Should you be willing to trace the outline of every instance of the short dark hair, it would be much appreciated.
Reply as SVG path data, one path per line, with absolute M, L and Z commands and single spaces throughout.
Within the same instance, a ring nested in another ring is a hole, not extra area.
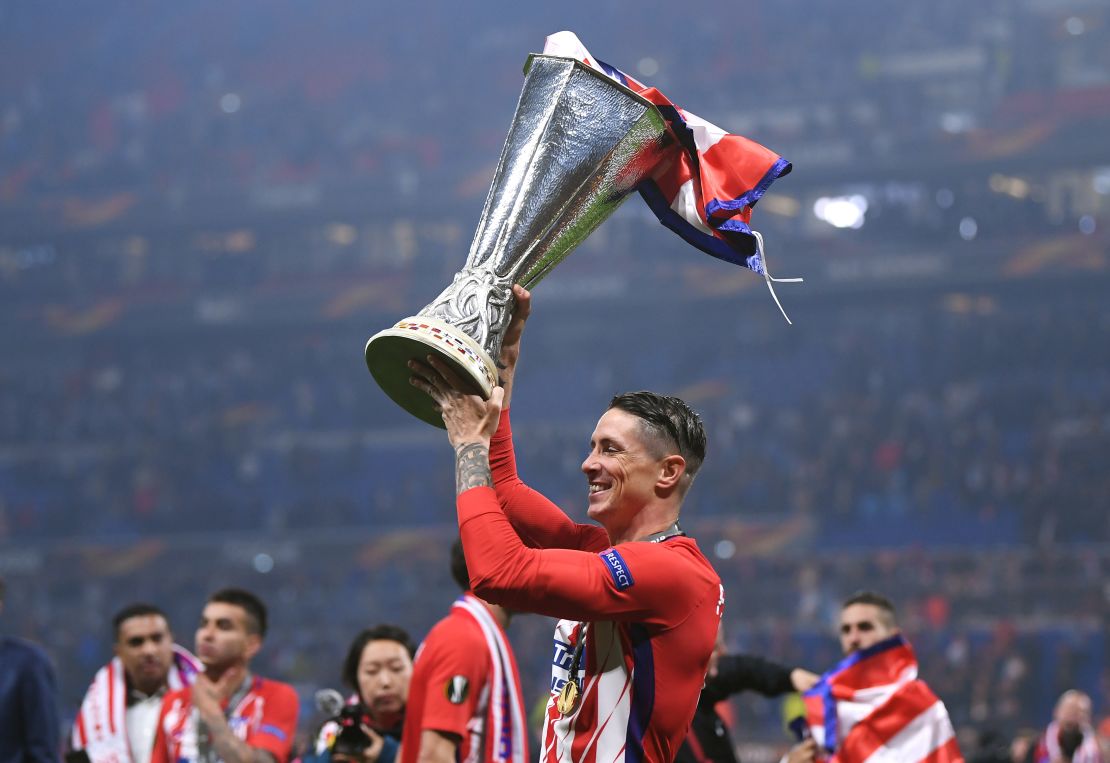
M 208 599 L 208 603 L 224 603 L 237 606 L 244 610 L 247 615 L 248 632 L 255 633 L 264 638 L 267 631 L 267 610 L 265 605 L 257 596 L 250 592 L 239 588 L 226 588 L 213 593 Z
M 895 607 L 891 600 L 884 596 L 875 592 L 867 590 L 861 590 L 848 597 L 842 604 L 841 609 L 845 609 L 850 606 L 858 604 L 869 605 L 874 606 L 880 610 L 889 621 L 889 625 L 897 625 L 897 615 Z
M 461 590 L 466 591 L 470 590 L 469 574 L 461 541 L 461 539 L 457 539 L 452 545 L 450 552 L 450 568 L 452 576 L 455 581 L 459 586 Z
M 383 640 L 397 642 L 403 646 L 411 658 L 415 656 L 416 647 L 410 635 L 401 627 L 390 624 L 381 624 L 362 630 L 351 643 L 342 668 L 342 679 L 345 684 L 358 692 L 358 668 L 362 654 L 367 644 L 373 641 Z
M 680 454 L 686 462 L 685 473 L 692 478 L 701 466 L 706 454 L 707 440 L 701 417 L 686 403 L 677 397 L 661 395 L 647 390 L 620 394 L 613 397 L 609 406 L 629 413 L 639 418 L 650 438 L 656 441 L 656 449 L 662 455 L 673 452 Z
M 135 617 L 146 616 L 159 616 L 168 621 L 168 619 L 163 611 L 155 605 L 140 602 L 130 604 L 121 609 L 113 616 L 112 620 L 113 634 L 114 640 L 118 641 L 122 624 L 127 620 Z

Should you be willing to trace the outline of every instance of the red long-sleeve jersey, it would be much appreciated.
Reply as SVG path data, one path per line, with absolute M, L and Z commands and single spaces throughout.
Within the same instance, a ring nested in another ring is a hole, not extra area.
M 574 523 L 557 506 L 522 482 L 516 472 L 507 410 L 491 443 L 490 456 L 495 488 L 473 488 L 458 497 L 458 517 L 468 569 L 475 592 L 486 600 L 520 611 L 529 611 L 560 618 L 554 637 L 551 689 L 542 735 L 541 760 L 551 763 L 607 763 L 615 761 L 666 763 L 672 761 L 689 727 L 704 680 L 723 609 L 723 590 L 718 575 L 690 537 L 676 536 L 659 543 L 631 542 L 611 546 L 603 528 Z M 575 710 L 566 716 L 560 715 L 554 701 L 568 679 L 575 648 L 586 630 L 585 643 L 577 677 L 583 692 Z
M 227 708 L 228 723 L 235 736 L 247 743 L 250 747 L 266 751 L 279 763 L 289 760 L 293 744 L 299 708 L 296 691 L 288 684 L 255 676 L 251 681 L 249 689 L 234 706 Z M 199 759 L 197 717 L 192 704 L 192 686 L 168 693 L 163 700 L 157 727 L 151 763 L 188 763 Z

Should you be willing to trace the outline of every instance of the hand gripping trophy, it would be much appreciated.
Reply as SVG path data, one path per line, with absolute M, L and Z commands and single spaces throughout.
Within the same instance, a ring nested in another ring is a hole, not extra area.
M 790 170 L 790 164 L 762 146 L 724 131 L 672 105 L 661 93 L 594 59 L 571 32 L 549 36 L 544 53 L 528 56 L 524 86 L 466 262 L 443 293 L 418 313 L 371 337 L 364 351 L 369 370 L 382 389 L 404 409 L 434 426 L 444 426 L 431 398 L 409 384 L 408 360 L 435 353 L 471 384 L 474 392 L 487 399 L 497 383 L 496 359 L 511 316 L 514 282 L 531 289 L 637 189 L 664 223 L 707 253 L 749 267 L 773 282 L 765 267 L 761 238 L 747 227 L 752 206 L 773 181 Z

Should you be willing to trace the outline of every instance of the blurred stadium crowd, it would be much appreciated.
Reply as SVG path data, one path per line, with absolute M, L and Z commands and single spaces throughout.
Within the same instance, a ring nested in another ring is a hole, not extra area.
M 739 45 L 734 27 L 667 5 L 629 19 L 617 3 L 567 3 L 513 19 L 487 7 L 443 6 L 441 14 L 352 2 L 327 15 L 308 2 L 201 2 L 175 6 L 73 4 L 62 15 L 19 4 L 0 9 L 0 321 L 0 572 L 10 583 L 3 628 L 44 643 L 57 665 L 68 714 L 111 649 L 110 614 L 132 598 L 157 602 L 188 635 L 205 592 L 237 583 L 269 601 L 273 623 L 259 670 L 296 684 L 307 706 L 315 688 L 336 683 L 345 645 L 360 627 L 388 619 L 422 635 L 454 595 L 445 560 L 454 527 L 452 461 L 441 434 L 411 420 L 375 389 L 360 355 L 367 336 L 422 307 L 461 265 L 519 89 L 522 58 L 572 17 L 588 45 L 717 123 L 774 147 L 797 166 L 755 210 L 776 275 L 805 275 L 806 286 L 778 290 L 794 325 L 785 325 L 757 278 L 683 248 L 632 200 L 539 287 L 513 412 L 523 477 L 582 516 L 581 437 L 614 392 L 647 387 L 689 399 L 708 423 L 710 453 L 687 508 L 689 528 L 716 564 L 728 592 L 726 632 L 730 646 L 822 671 L 838 657 L 828 630 L 843 596 L 876 585 L 898 603 L 925 675 L 965 734 L 1043 727 L 1064 688 L 1090 692 L 1098 719 L 1110 713 L 1110 366 L 1106 363 L 1110 275 L 1110 8 L 1103 3 L 991 2 L 852 3 L 818 12 L 800 1 L 752 4 Z M 511 631 L 530 697 L 544 692 L 548 624 L 525 617 Z M 777 744 L 782 735 L 778 705 L 746 698 L 737 703 L 737 738 Z M 592 38 L 587 20 L 622 33 Z

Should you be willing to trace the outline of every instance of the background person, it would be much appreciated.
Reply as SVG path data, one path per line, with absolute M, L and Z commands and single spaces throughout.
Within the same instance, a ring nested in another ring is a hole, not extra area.
M 296 729 L 299 701 L 293 688 L 287 684 L 253 675 L 250 670 L 251 661 L 261 648 L 267 629 L 267 609 L 254 594 L 241 589 L 227 588 L 212 594 L 204 607 L 196 634 L 196 651 L 206 670 L 197 677 L 193 685 L 167 694 L 163 701 L 151 763 L 179 763 L 186 761 L 237 763 L 284 763 L 289 759 Z
M 512 614 L 503 607 L 482 601 L 470 591 L 469 576 L 461 543 L 457 540 L 450 549 L 450 573 L 464 594 L 452 604 L 450 613 L 432 628 L 417 653 L 406 716 L 402 748 L 402 763 L 440 763 L 492 761 L 522 763 L 529 760 L 526 721 L 516 660 L 505 632 Z
M 791 668 L 757 656 L 748 654 L 728 654 L 725 649 L 722 629 L 718 634 L 717 645 L 711 658 L 708 673 L 688 735 L 675 759 L 677 763 L 738 763 L 734 744 L 727 725 L 717 710 L 717 704 L 735 694 L 746 691 L 754 691 L 770 698 L 793 692 L 803 692 L 813 688 L 820 676 L 801 668 Z
M 396 756 L 402 736 L 413 671 L 413 659 L 416 649 L 411 636 L 401 627 L 390 624 L 380 624 L 359 632 L 349 646 L 342 668 L 342 681 L 356 692 L 348 700 L 348 705 L 359 704 L 365 709 L 365 723 L 359 723 L 368 740 L 358 760 L 382 763 L 390 763 Z M 315 746 L 315 755 L 322 760 L 328 760 L 340 729 L 336 722 L 330 720 L 320 729 Z
M 0 636 L 0 763 L 41 763 L 60 761 L 60 742 L 56 676 L 49 659 L 40 647 L 20 638 Z M 0 577 L 0 613 L 2 613 L 6 590 L 5 581 Z
M 1091 699 L 1084 691 L 1068 690 L 1061 695 L 1055 706 L 1052 721 L 1030 749 L 1025 760 L 1029 763 L 1102 763 L 1103 758 L 1097 736 L 1091 724 Z
M 111 763 L 130 760 L 134 763 L 150 763 L 162 701 L 166 693 L 191 685 L 203 666 L 191 653 L 174 643 L 167 617 L 157 606 L 136 602 L 121 609 L 112 619 L 115 657 L 97 672 L 83 700 L 72 730 L 70 743 L 72 751 L 84 750 L 92 763 Z
M 812 739 L 804 740 L 787 755 L 791 763 L 800 763 L 834 754 L 838 763 L 861 763 L 873 756 L 914 763 L 963 763 L 963 758 L 946 707 L 919 677 L 916 655 L 900 631 L 893 603 L 887 597 L 865 590 L 845 599 L 840 611 L 838 635 L 844 658 L 805 694 L 806 720 Z M 826 735 L 832 730 L 836 737 Z

